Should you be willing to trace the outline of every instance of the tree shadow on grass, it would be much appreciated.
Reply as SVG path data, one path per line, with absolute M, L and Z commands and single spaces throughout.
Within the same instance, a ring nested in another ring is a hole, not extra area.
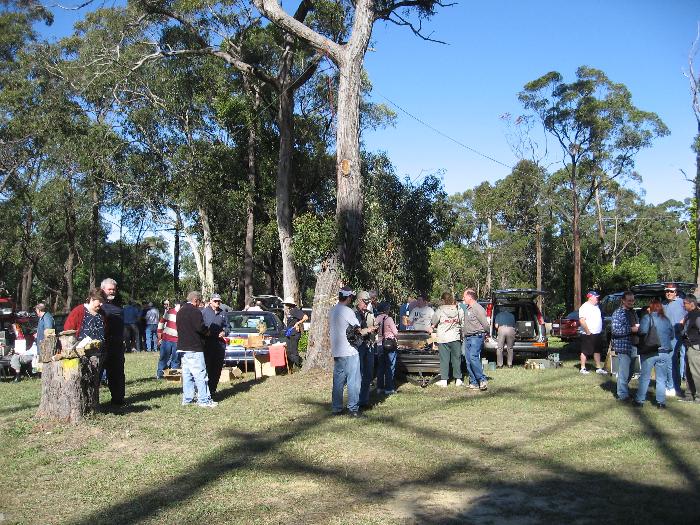
M 662 521 L 666 523 L 695 523 L 700 511 L 700 477 L 695 467 L 687 462 L 665 432 L 643 412 L 617 410 L 613 415 L 622 425 L 625 418 L 638 418 L 646 434 L 652 438 L 658 454 L 662 454 L 684 480 L 683 488 L 666 487 L 655 481 L 653 472 L 640 472 L 640 479 L 633 481 L 612 471 L 597 469 L 595 462 L 567 463 L 540 450 L 537 443 L 585 422 L 601 413 L 599 405 L 526 433 L 513 443 L 485 440 L 477 433 L 458 434 L 438 428 L 424 421 L 424 407 L 416 405 L 387 415 L 376 409 L 366 421 L 353 421 L 338 429 L 338 419 L 331 416 L 328 404 L 314 399 L 300 399 L 301 403 L 310 408 L 304 416 L 289 421 L 275 431 L 245 432 L 229 428 L 222 434 L 227 443 L 211 452 L 181 475 L 168 478 L 74 522 L 80 524 L 104 523 L 125 525 L 152 520 L 162 512 L 184 504 L 191 498 L 197 498 L 210 486 L 234 470 L 262 468 L 282 479 L 294 476 L 313 479 L 326 486 L 333 482 L 341 487 L 337 493 L 315 500 L 311 513 L 296 516 L 299 522 L 310 523 L 349 520 L 359 505 L 368 504 L 385 508 L 384 516 L 402 523 L 448 524 L 455 523 L 595 523 L 647 523 Z M 373 428 L 390 427 L 416 436 L 436 445 L 455 444 L 465 450 L 463 454 L 455 454 L 434 466 L 411 472 L 401 469 L 399 457 L 392 476 L 385 472 L 378 480 L 375 470 L 359 461 L 355 467 L 338 468 L 332 464 L 322 464 L 282 447 L 288 443 L 327 424 L 331 425 L 324 432 L 348 432 L 349 439 L 363 431 L 371 437 Z M 518 480 L 487 459 L 502 457 L 528 468 L 534 479 Z M 479 397 L 462 396 L 445 400 L 436 412 L 464 407 L 466 415 L 478 405 Z M 514 386 L 501 391 L 524 400 L 542 400 L 541 392 L 530 392 Z M 265 514 L 270 523 L 281 521 L 272 514 Z M 551 397 L 562 400 L 554 391 Z M 573 396 L 572 401 L 585 402 Z M 521 447 L 525 440 L 530 447 Z
M 220 402 L 232 397 L 247 392 L 257 385 L 264 383 L 267 379 L 267 377 L 263 377 L 255 380 L 239 380 L 235 383 L 232 383 L 222 389 L 220 385 L 216 393 L 213 397 L 216 401 Z

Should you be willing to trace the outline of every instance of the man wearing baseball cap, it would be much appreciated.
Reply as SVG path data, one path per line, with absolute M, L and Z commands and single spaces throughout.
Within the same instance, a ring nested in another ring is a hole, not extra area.
M 208 378 L 209 391 L 211 396 L 215 395 L 218 387 L 218 383 L 220 378 L 224 363 L 225 355 L 225 345 L 224 341 L 226 322 L 223 311 L 221 308 L 221 296 L 215 292 L 210 298 L 209 304 L 202 309 L 202 315 L 204 324 L 208 331 L 205 341 L 204 348 L 204 357 Z
M 601 311 L 598 305 L 600 294 L 594 290 L 590 290 L 587 294 L 587 301 L 581 305 L 579 309 L 580 337 L 580 374 L 589 374 L 586 365 L 587 357 L 593 356 L 596 367 L 596 374 L 608 375 L 601 363 L 601 355 L 600 351 L 601 343 L 601 334 L 603 327 L 603 323 Z
M 672 346 L 671 358 L 668 362 L 667 375 L 667 382 L 666 397 L 682 396 L 681 383 L 685 370 L 685 358 L 686 350 L 683 344 L 683 320 L 686 314 L 683 301 L 678 295 L 678 289 L 676 283 L 666 283 L 664 290 L 665 300 L 662 301 L 664 313 L 674 327 L 674 338 L 671 342 Z
M 348 339 L 348 330 L 353 331 L 359 330 L 359 322 L 350 306 L 353 302 L 356 295 L 352 289 L 346 286 L 340 289 L 338 295 L 338 303 L 329 310 L 329 324 L 331 351 L 334 362 L 332 396 L 332 415 L 339 415 L 343 413 L 343 394 L 346 384 L 348 392 L 347 410 L 352 417 L 364 417 L 359 411 L 359 400 L 361 383 L 359 354 L 357 349 L 351 345 Z

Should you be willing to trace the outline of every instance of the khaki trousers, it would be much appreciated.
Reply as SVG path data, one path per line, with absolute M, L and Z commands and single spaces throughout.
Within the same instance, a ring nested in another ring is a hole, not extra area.
M 513 360 L 513 347 L 515 340 L 515 328 L 508 326 L 499 326 L 497 338 L 497 366 L 503 366 L 503 350 L 505 345 L 507 349 L 507 362 L 508 366 L 512 366 Z

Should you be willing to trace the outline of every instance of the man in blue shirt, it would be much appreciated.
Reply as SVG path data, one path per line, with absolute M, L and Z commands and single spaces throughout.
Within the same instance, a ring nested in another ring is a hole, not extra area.
M 635 297 L 632 291 L 625 291 L 621 300 L 621 306 L 613 312 L 611 329 L 612 341 L 612 349 L 616 353 L 618 361 L 617 394 L 619 401 L 628 401 L 629 397 L 629 383 L 632 373 L 633 364 L 637 356 L 637 350 L 633 343 L 633 338 L 639 329 L 639 322 L 634 309 Z
M 127 352 L 133 351 L 140 352 L 141 350 L 141 340 L 139 330 L 139 324 L 140 310 L 133 300 L 123 309 L 124 329 L 124 343 Z
M 39 319 L 37 327 L 36 342 L 37 348 L 37 352 L 39 352 L 41 342 L 42 342 L 45 336 L 45 330 L 54 328 L 54 320 L 51 314 L 46 311 L 46 306 L 44 302 L 36 304 L 35 311 Z
M 681 387 L 681 380 L 684 375 L 685 355 L 686 351 L 681 334 L 682 334 L 683 326 L 682 322 L 685 316 L 686 312 L 683 305 L 683 301 L 678 295 L 677 285 L 668 282 L 665 287 L 665 301 L 663 301 L 663 308 L 665 316 L 670 320 L 673 325 L 675 337 L 672 341 L 673 349 L 670 360 L 668 361 L 667 378 L 669 378 L 667 385 L 666 396 L 671 397 L 682 394 Z
M 515 340 L 515 330 L 516 322 L 515 317 L 511 311 L 506 309 L 501 309 L 495 317 L 494 324 L 497 331 L 497 368 L 503 368 L 503 350 L 505 345 L 507 349 L 507 364 L 508 368 L 512 368 L 513 364 L 513 347 Z

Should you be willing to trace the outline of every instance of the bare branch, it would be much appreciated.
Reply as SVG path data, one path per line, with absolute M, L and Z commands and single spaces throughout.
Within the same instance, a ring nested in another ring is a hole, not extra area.
M 419 20 L 417 26 L 412 22 L 406 19 L 397 13 L 392 12 L 384 19 L 398 26 L 408 27 L 414 34 L 423 40 L 441 44 L 448 45 L 446 42 L 432 38 L 432 32 L 425 36 L 422 31 L 422 20 Z
M 275 24 L 289 32 L 296 35 L 305 40 L 318 49 L 326 52 L 333 62 L 339 66 L 343 58 L 343 54 L 342 47 L 336 43 L 314 31 L 298 20 L 284 11 L 277 0 L 252 0 L 259 11 Z
M 95 1 L 93 0 L 87 0 L 81 4 L 77 6 L 65 6 L 59 3 L 56 3 L 49 6 L 50 7 L 57 7 L 63 10 L 72 11 L 76 11 L 81 9 L 93 3 Z

